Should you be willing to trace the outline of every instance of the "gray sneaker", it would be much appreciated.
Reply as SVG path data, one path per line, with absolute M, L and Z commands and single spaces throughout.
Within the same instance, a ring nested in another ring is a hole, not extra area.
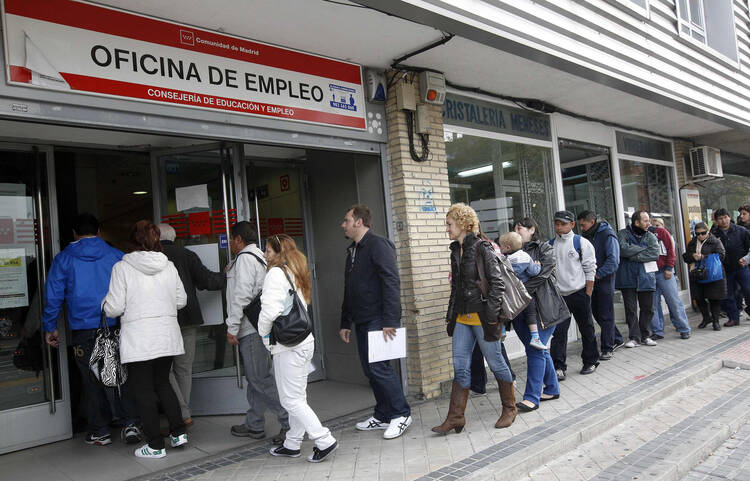
M 561 369 L 557 369 L 556 372 L 556 376 L 557 374 L 558 381 L 562 381 L 566 379 L 566 371 Z
M 230 431 L 232 435 L 239 437 L 249 437 L 255 439 L 261 439 L 265 438 L 265 433 L 263 430 L 259 431 L 252 430 L 243 424 L 238 425 L 233 425 Z

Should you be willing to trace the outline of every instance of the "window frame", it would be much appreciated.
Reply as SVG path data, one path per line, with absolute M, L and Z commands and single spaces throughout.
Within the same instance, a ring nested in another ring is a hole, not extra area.
M 648 19 L 650 18 L 650 0 L 644 0 L 645 4 L 645 8 L 637 4 L 636 4 L 634 0 L 616 0 L 617 3 L 638 14 Z
M 675 11 L 677 19 L 677 33 L 680 40 L 690 45 L 699 47 L 704 51 L 711 54 L 714 58 L 722 62 L 735 69 L 740 69 L 739 48 L 737 38 L 737 32 L 736 21 L 733 21 L 731 26 L 734 32 L 735 40 L 736 60 L 719 51 L 708 44 L 708 36 L 706 32 L 705 9 L 705 0 L 699 0 L 701 5 L 701 13 L 704 27 L 696 27 L 691 20 L 684 20 L 681 15 L 680 0 L 675 0 Z M 692 33 L 694 28 L 702 34 L 705 40 L 703 42 L 693 37 Z M 690 33 L 683 32 L 682 27 L 685 26 L 690 30 Z M 689 10 L 689 0 L 685 0 Z M 750 9 L 750 0 L 747 1 Z M 690 10 L 687 15 L 690 16 Z

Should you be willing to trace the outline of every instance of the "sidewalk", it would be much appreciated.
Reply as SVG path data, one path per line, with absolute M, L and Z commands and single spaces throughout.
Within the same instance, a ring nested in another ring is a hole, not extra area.
M 468 425 L 460 435 L 437 436 L 429 430 L 441 422 L 447 410 L 447 398 L 412 404 L 414 422 L 403 437 L 390 441 L 382 440 L 382 432 L 357 432 L 353 426 L 356 421 L 369 415 L 368 411 L 326 422 L 339 441 L 340 447 L 331 460 L 320 464 L 307 463 L 305 458 L 313 448 L 308 440 L 303 445 L 303 458 L 272 458 L 267 452 L 270 447 L 267 442 L 242 443 L 223 452 L 190 453 L 180 449 L 169 449 L 167 458 L 174 461 L 167 466 L 158 466 L 159 460 L 150 468 L 149 461 L 128 457 L 129 478 L 165 481 L 190 480 L 316 480 L 393 481 L 473 478 L 484 467 L 511 453 L 512 449 L 531 446 L 541 426 L 553 431 L 564 428 L 572 419 L 586 420 L 587 412 L 596 412 L 598 403 L 616 403 L 620 392 L 631 396 L 642 388 L 663 385 L 679 370 L 684 375 L 712 363 L 720 363 L 721 356 L 750 337 L 750 323 L 744 321 L 739 328 L 725 328 L 719 332 L 694 329 L 691 339 L 682 341 L 671 327 L 667 329 L 667 337 L 655 347 L 620 348 L 612 361 L 602 362 L 594 375 L 580 376 L 580 342 L 569 346 L 568 377 L 561 385 L 561 399 L 545 403 L 536 411 L 519 415 L 511 428 L 500 430 L 493 428 L 499 414 L 499 396 L 494 382 L 488 385 L 489 395 L 470 398 L 466 413 Z M 113 473 L 102 458 L 98 472 L 65 473 L 45 480 L 126 479 L 121 472 Z M 58 443 L 40 448 L 47 454 L 35 457 L 32 468 L 26 471 L 25 479 L 37 479 L 33 473 L 44 468 L 40 463 L 54 464 L 56 446 L 70 443 Z M 107 448 L 92 448 L 78 443 L 66 446 L 64 457 L 93 456 L 100 457 Z M 525 362 L 519 359 L 512 363 L 518 377 L 518 385 L 521 392 L 525 382 Z M 0 470 L 8 474 L 9 458 L 21 459 L 28 450 L 0 457 Z M 694 327 L 699 320 L 693 316 L 691 323 Z M 227 440 L 222 431 L 215 434 Z

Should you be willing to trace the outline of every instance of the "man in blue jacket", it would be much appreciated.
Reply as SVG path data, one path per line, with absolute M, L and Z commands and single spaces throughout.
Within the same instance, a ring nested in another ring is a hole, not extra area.
M 395 245 L 389 240 L 370 232 L 371 218 L 369 207 L 359 203 L 348 210 L 341 225 L 346 237 L 354 242 L 348 248 L 345 272 L 345 285 L 340 332 L 341 339 L 346 343 L 350 342 L 351 328 L 355 326 L 358 351 L 364 373 L 369 379 L 376 401 L 373 416 L 355 426 L 362 431 L 385 429 L 384 439 L 393 439 L 401 436 L 411 423 L 410 408 L 403 393 L 402 385 L 389 361 L 369 362 L 368 349 L 368 332 L 381 331 L 386 341 L 394 338 L 401 321 L 400 280 L 397 268 Z
M 85 443 L 95 445 L 107 445 L 111 443 L 109 424 L 112 417 L 106 389 L 101 383 L 92 381 L 89 371 L 89 361 L 100 322 L 101 304 L 108 291 L 112 267 L 122 258 L 123 253 L 109 245 L 99 237 L 99 223 L 92 214 L 82 213 L 74 219 L 73 228 L 75 240 L 53 259 L 45 287 L 45 307 L 42 319 L 47 343 L 54 347 L 59 347 L 58 320 L 64 301 L 67 307 L 67 320 L 72 334 L 70 342 L 81 377 L 85 397 L 88 427 Z M 135 410 L 133 404 L 113 396 L 126 422 L 121 435 L 128 444 L 138 443 L 142 439 L 134 416 Z M 117 322 L 113 319 L 106 319 L 111 327 Z
M 740 265 L 739 260 L 746 255 L 750 249 L 750 232 L 744 228 L 732 223 L 728 211 L 722 207 L 714 212 L 715 225 L 710 229 L 713 235 L 720 239 L 726 250 L 726 254 L 723 262 L 726 274 L 727 298 L 723 302 L 723 308 L 726 312 L 729 319 L 723 326 L 730 327 L 739 326 L 739 310 L 741 306 L 737 301 L 734 295 L 735 291 L 739 285 L 746 303 L 750 312 L 750 270 L 745 266 Z
M 653 298 L 656 287 L 655 274 L 658 269 L 657 262 L 659 251 L 658 241 L 655 235 L 648 231 L 650 224 L 650 215 L 644 211 L 635 211 L 631 217 L 631 224 L 618 232 L 618 239 L 620 246 L 620 264 L 616 273 L 615 287 L 621 291 L 625 307 L 625 312 L 629 330 L 629 341 L 625 343 L 625 348 L 634 348 L 641 344 L 649 346 L 657 346 L 656 342 L 651 339 L 650 334 L 651 321 L 653 317 Z
M 615 277 L 620 261 L 620 249 L 617 235 L 607 222 L 598 218 L 595 212 L 586 210 L 577 215 L 582 236 L 591 242 L 595 249 L 597 267 L 594 286 L 591 301 L 593 315 L 601 329 L 601 351 L 600 360 L 610 360 L 613 356 L 613 351 L 624 344 L 622 335 L 615 325 L 614 312 L 614 301 Z

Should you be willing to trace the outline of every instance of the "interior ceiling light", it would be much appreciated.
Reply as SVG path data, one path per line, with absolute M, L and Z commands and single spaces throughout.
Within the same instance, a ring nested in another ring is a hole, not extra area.
M 456 176 L 463 177 L 468 177 L 477 175 L 485 173 L 492 172 L 493 170 L 493 165 L 489 164 L 491 165 L 487 165 L 479 167 L 458 172 Z
M 145 195 L 149 193 L 146 191 L 135 191 L 131 194 L 136 195 Z

